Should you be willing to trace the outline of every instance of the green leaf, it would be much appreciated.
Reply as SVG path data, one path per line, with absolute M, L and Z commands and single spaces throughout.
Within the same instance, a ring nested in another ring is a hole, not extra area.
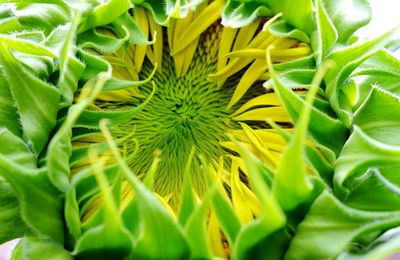
M 212 188 L 209 188 L 206 194 L 202 197 L 202 201 L 195 207 L 194 207 L 192 212 L 189 216 L 184 226 L 188 243 L 190 247 L 191 254 L 191 258 L 196 259 L 211 259 L 211 254 L 210 247 L 207 240 L 208 236 L 207 237 L 206 223 L 209 211 L 208 212 L 208 207 L 214 195 L 217 190 L 217 184 L 214 184 Z
M 349 189 L 351 190 L 353 179 L 363 174 L 369 167 L 377 167 L 377 168 L 389 166 L 390 167 L 398 167 L 400 164 L 399 160 L 400 156 L 400 147 L 386 144 L 373 139 L 367 135 L 358 127 L 354 125 L 354 131 L 343 148 L 342 152 L 336 163 L 334 179 L 335 190 L 342 199 L 349 193 Z
M 18 118 L 18 114 L 7 82 L 3 75 L 0 75 L 0 127 L 5 127 L 15 135 L 21 137 L 22 135 L 21 126 L 19 120 L 15 120 Z M 0 70 L 2 70 L 1 66 Z
M 61 195 L 57 190 L 50 182 L 47 178 L 46 170 L 35 171 L 12 162 L 4 155 L 0 153 L 0 174 L 12 185 L 19 202 L 22 218 L 27 225 L 36 232 L 47 238 L 59 243 L 62 243 L 64 239 L 63 228 L 63 224 L 61 216 Z
M 189 248 L 182 229 L 161 203 L 137 178 L 130 170 L 125 161 L 122 159 L 118 149 L 112 139 L 111 135 L 105 125 L 105 121 L 101 121 L 100 127 L 107 140 L 111 150 L 117 161 L 123 175 L 132 187 L 135 193 L 134 200 L 138 209 L 139 224 L 140 228 L 138 237 L 133 249 L 132 257 L 140 258 L 144 257 L 149 258 L 174 259 L 187 258 L 189 255 Z
M 69 109 L 67 117 L 59 129 L 51 140 L 48 149 L 48 153 L 46 159 L 46 163 L 48 167 L 48 174 L 49 178 L 56 187 L 62 191 L 65 191 L 69 183 L 70 173 L 70 167 L 69 162 L 71 155 L 72 144 L 71 146 L 72 129 L 79 117 L 87 106 L 93 101 L 109 77 L 106 73 L 101 73 L 98 77 L 86 83 L 83 90 L 79 101 Z M 89 96 L 85 96 L 86 93 Z
M 337 155 L 341 150 L 341 148 L 345 142 L 347 137 L 347 130 L 338 120 L 331 117 L 317 109 L 313 107 L 311 109 L 311 119 L 309 125 L 309 132 L 316 141 L 321 144 L 333 150 Z M 276 90 L 283 103 L 289 114 L 292 118 L 295 123 L 297 121 L 305 104 L 304 100 L 291 90 L 287 88 L 278 80 L 274 80 Z M 330 142 L 333 138 L 336 142 Z
M 259 250 L 257 255 L 262 255 L 264 254 L 263 250 L 268 250 L 264 247 L 260 246 L 269 236 L 283 228 L 286 223 L 286 218 L 277 201 L 270 191 L 266 182 L 259 164 L 257 163 L 257 158 L 246 149 L 240 143 L 236 143 L 240 149 L 240 153 L 249 174 L 250 186 L 259 199 L 263 214 L 251 222 L 243 226 L 240 230 L 233 246 L 233 257 L 236 259 L 249 259 L 250 255 L 254 254 L 254 250 Z
M 122 32 L 124 29 L 122 28 L 126 28 L 129 33 L 129 42 L 132 44 L 149 44 L 149 41 L 145 37 L 134 19 L 127 13 L 125 13 L 113 21 L 113 25 L 114 25 L 116 29 L 121 28 L 116 31 Z M 162 1 L 157 1 L 160 2 Z
M 109 35 L 110 31 L 100 31 L 103 30 L 108 30 L 112 28 L 103 29 L 95 28 L 81 33 L 78 39 L 78 44 L 81 48 L 86 49 L 93 49 L 101 53 L 113 53 L 123 45 L 129 38 L 129 33 L 125 27 L 121 34 L 115 35 Z
M 20 214 L 20 210 L 17 199 L 10 185 L 0 179 L 0 202 L 1 200 L 0 209 L 0 244 L 19 237 L 23 236 L 28 230 L 28 229 L 21 218 Z
M 24 237 L 19 243 L 17 247 L 17 255 L 14 251 L 12 258 L 14 260 L 44 259 L 63 260 L 72 260 L 74 259 L 70 253 L 66 250 L 60 244 L 56 244 L 50 241 L 44 240 L 34 237 Z
M 89 80 L 98 75 L 98 73 L 102 72 L 106 72 L 111 73 L 111 65 L 106 61 L 100 57 L 98 56 L 83 50 L 84 49 L 79 49 L 78 53 L 77 55 L 79 59 L 83 60 L 86 66 L 83 74 L 81 78 L 81 79 L 85 80 Z
M 76 45 L 76 33 L 81 17 L 81 10 L 78 10 L 75 14 L 71 22 L 66 25 L 57 27 L 51 34 L 47 42 L 47 44 L 56 49 L 59 56 L 59 78 L 57 84 L 61 94 L 60 108 L 70 106 L 73 101 L 73 96 L 77 89 L 78 83 L 85 67 L 83 63 L 76 59 L 75 56 L 77 50 Z
M 35 157 L 30 151 L 26 145 L 20 138 L 16 136 L 7 129 L 3 128 L 0 128 L 0 141 L 2 145 L 0 147 L 0 154 L 4 155 L 9 160 L 22 166 L 33 169 L 37 168 L 36 161 Z
M 270 32 L 278 37 L 287 38 L 293 38 L 306 43 L 310 42 L 310 39 L 308 35 L 302 31 L 293 26 L 289 24 L 284 20 L 282 20 L 274 23 L 267 27 Z
M 399 183 L 394 184 L 384 177 L 377 168 L 370 168 L 366 173 L 353 182 L 352 188 L 347 196 L 343 200 L 346 204 L 354 208 L 366 210 L 377 211 L 382 211 L 399 210 L 400 198 L 400 192 Z M 375 192 L 371 192 L 372 189 Z
M 128 256 L 132 250 L 133 245 L 135 241 L 133 237 L 126 228 L 123 223 L 123 220 L 118 211 L 118 206 L 110 189 L 110 184 L 104 171 L 105 161 L 103 157 L 98 157 L 96 151 L 92 150 L 89 153 L 89 159 L 93 162 L 90 174 L 95 176 L 100 191 L 99 194 L 103 204 L 100 207 L 101 211 L 95 215 L 101 214 L 102 224 L 89 228 L 79 239 L 74 250 L 73 254 L 80 258 L 85 258 L 108 259 L 111 257 L 122 259 Z
M 298 227 L 296 232 L 285 256 L 287 260 L 298 259 L 332 259 L 345 250 L 353 243 L 361 242 L 361 235 L 365 235 L 386 230 L 391 227 L 397 227 L 400 223 L 400 212 L 390 213 L 385 212 L 380 213 L 356 210 L 345 206 L 327 192 L 323 192 L 314 203 L 303 221 Z
M 165 25 L 168 22 L 169 18 L 169 14 L 166 12 L 173 12 L 177 1 L 173 0 L 162 1 L 158 0 L 132 0 L 134 7 L 137 6 L 141 6 L 149 10 L 153 17 L 155 21 L 159 24 Z
M 36 154 L 40 153 L 47 142 L 48 136 L 55 124 L 58 107 L 59 93 L 55 88 L 42 81 L 22 66 L 20 62 L 13 57 L 9 50 L 4 44 L 0 44 L 0 59 L 3 65 L 7 80 L 17 107 L 23 130 L 23 138 Z
M 330 50 L 336 42 L 338 38 L 338 34 L 323 5 L 322 0 L 317 0 L 317 9 L 316 13 L 317 27 L 317 31 L 312 35 L 315 36 L 316 45 L 313 49 L 317 50 L 316 56 L 317 64 L 320 64 L 324 59 Z
M 400 249 L 400 237 L 398 229 L 389 230 L 381 236 L 371 245 L 358 251 L 354 250 L 349 250 L 349 252 L 345 252 L 339 255 L 338 260 L 364 260 L 387 259 L 393 259 L 398 253 Z
M 106 25 L 112 22 L 118 17 L 127 12 L 131 5 L 130 0 L 111 0 L 101 4 L 95 6 L 94 10 L 88 16 L 83 18 L 78 30 L 79 33 L 83 32 L 89 29 L 101 26 Z
M 229 0 L 224 7 L 221 16 L 222 20 L 222 24 L 227 27 L 239 28 L 245 26 L 249 24 L 259 17 L 272 16 L 274 14 L 270 8 L 265 5 L 262 1 L 253 1 L 233 0 Z
M 79 205 L 76 199 L 76 191 L 74 184 L 75 185 L 73 182 L 68 188 L 65 193 L 64 215 L 66 224 L 67 225 L 69 234 L 71 234 L 74 240 L 78 240 L 82 233 L 80 224 Z
M 69 21 L 70 17 L 70 9 L 66 3 L 62 1 L 52 1 L 38 2 L 34 0 L 27 0 L 23 1 L 17 1 L 15 10 L 13 13 L 18 19 L 18 21 L 23 29 L 24 30 L 42 30 L 46 35 L 52 31 L 56 27 Z
M 328 60 L 332 60 L 336 65 L 335 69 L 330 69 L 325 76 L 326 92 L 332 107 L 339 117 L 342 122 L 348 127 L 351 125 L 350 118 L 352 104 L 346 104 L 346 96 L 343 94 L 342 89 L 346 80 L 353 71 L 363 62 L 386 44 L 395 31 L 394 29 L 374 39 L 369 40 L 362 43 L 358 43 L 332 52 L 325 58 Z
M 334 25 L 338 34 L 338 42 L 342 44 L 347 44 L 350 40 L 356 30 L 365 25 L 368 24 L 371 18 L 371 10 L 368 1 L 364 0 L 321 0 L 323 5 L 325 8 L 330 19 Z M 347 14 L 351 13 L 351 15 Z
M 386 50 L 380 50 L 373 55 L 361 64 L 354 72 L 352 76 L 358 83 L 358 89 L 359 95 L 357 104 L 353 107 L 356 109 L 364 102 L 373 86 L 377 86 L 390 92 L 395 95 L 400 96 L 400 61 L 393 54 Z
M 193 148 L 191 152 L 189 155 L 185 169 L 183 179 L 182 195 L 181 200 L 181 206 L 180 204 L 178 219 L 180 224 L 183 226 L 185 225 L 187 221 L 194 209 L 196 205 L 196 195 L 194 189 L 193 191 L 191 175 L 189 170 L 190 170 L 191 165 L 193 158 L 194 153 L 194 149 Z
M 240 223 L 237 216 L 235 214 L 230 203 L 226 197 L 220 192 L 216 192 L 213 199 L 212 203 L 215 210 L 215 213 L 218 219 L 220 225 L 225 234 L 230 245 L 234 244 L 240 229 Z
M 274 13 L 282 13 L 284 18 L 287 22 L 289 24 L 308 34 L 308 35 L 312 32 L 315 27 L 313 17 L 313 0 L 282 0 L 278 1 L 274 0 L 266 0 L 267 5 L 270 6 Z
M 14 37 L 10 35 L 1 35 L 0 33 L 0 41 L 7 45 L 9 47 L 13 49 L 21 52 L 28 53 L 34 55 L 40 55 L 52 57 L 56 57 L 56 55 L 52 51 L 38 43 L 31 40 L 30 40 L 19 38 Z
M 292 61 L 285 62 L 276 64 L 273 64 L 273 68 L 277 71 L 282 71 L 282 72 L 286 71 L 299 69 L 300 70 L 304 70 L 315 69 L 316 66 L 314 57 L 312 54 L 303 58 L 296 59 Z
M 400 135 L 394 134 L 395 133 L 400 133 L 400 97 L 395 96 L 377 87 L 373 87 L 369 95 L 365 101 L 355 113 L 353 117 L 353 124 L 357 125 L 367 135 L 383 143 L 400 146 Z
M 313 115 L 314 109 L 313 104 L 323 77 L 325 67 L 323 65 L 315 74 L 310 86 L 306 99 L 302 105 L 299 118 L 296 121 L 296 126 L 294 134 L 283 153 L 275 176 L 274 190 L 273 191 L 276 198 L 279 202 L 283 210 L 288 212 L 296 210 L 301 205 L 308 202 L 314 196 L 313 191 L 318 192 L 313 185 L 307 175 L 304 160 L 306 158 L 305 149 L 305 141 L 307 137 L 308 126 Z M 282 85 L 273 69 L 271 69 L 271 76 L 275 84 L 279 96 L 282 99 L 284 92 L 294 94 Z M 269 67 L 272 68 L 270 56 L 268 56 L 267 59 Z M 288 104 L 284 102 L 286 108 Z
M 116 125 L 127 120 L 131 119 L 133 114 L 134 114 L 141 110 L 151 99 L 156 90 L 154 86 L 153 90 L 143 103 L 137 106 L 130 109 L 118 111 L 111 110 L 107 111 L 88 110 L 88 109 L 81 111 L 81 115 L 75 124 L 75 126 L 79 127 L 83 127 L 95 129 L 98 129 L 99 125 L 99 121 L 102 119 L 108 119 L 110 124 Z M 142 82 L 137 82 L 137 84 L 141 84 L 146 81 L 140 81 Z

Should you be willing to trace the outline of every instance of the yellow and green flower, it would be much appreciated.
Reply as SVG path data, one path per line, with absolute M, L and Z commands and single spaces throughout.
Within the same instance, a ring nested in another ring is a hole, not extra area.
M 365 0 L 243 1 L 239 0 L 189 1 L 115 0 L 59 1 L 0 2 L 0 141 L 0 243 L 22 237 L 13 254 L 13 259 L 348 259 L 356 258 L 383 259 L 399 251 L 400 241 L 396 227 L 400 225 L 400 187 L 399 96 L 400 63 L 387 48 L 395 29 L 373 39 L 359 41 L 353 33 L 368 22 L 372 13 Z

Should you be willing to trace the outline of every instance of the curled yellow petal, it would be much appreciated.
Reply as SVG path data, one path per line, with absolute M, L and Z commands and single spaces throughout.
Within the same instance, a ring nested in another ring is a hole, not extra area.
M 172 56 L 180 52 L 185 48 L 212 24 L 218 19 L 220 18 L 220 13 L 222 8 L 224 4 L 224 0 L 215 0 L 205 8 L 189 25 L 180 36 L 178 40 L 174 43 L 174 47 L 171 52 Z
M 272 92 L 273 93 L 269 93 L 262 95 L 258 96 L 250 100 L 244 104 L 237 110 L 231 115 L 234 116 L 243 113 L 243 112 L 248 110 L 251 108 L 258 106 L 278 106 L 282 105 L 281 101 L 280 100 L 276 94 Z
M 256 60 L 246 71 L 241 78 L 229 103 L 228 105 L 228 109 L 230 108 L 240 100 L 240 99 L 247 91 L 259 78 L 267 69 L 265 61 L 262 61 Z
M 138 6 L 136 6 L 133 10 L 135 20 L 136 20 L 145 37 L 147 37 L 149 33 L 149 25 L 146 12 L 145 9 L 142 8 Z M 136 70 L 139 71 L 141 70 L 142 66 L 146 53 L 147 45 L 137 45 L 135 50 L 135 54 L 134 58 Z
M 233 120 L 238 121 L 265 121 L 269 119 L 276 122 L 291 123 L 293 123 L 292 120 L 283 107 L 266 107 L 262 108 L 259 108 L 247 111 L 237 116 L 233 117 Z

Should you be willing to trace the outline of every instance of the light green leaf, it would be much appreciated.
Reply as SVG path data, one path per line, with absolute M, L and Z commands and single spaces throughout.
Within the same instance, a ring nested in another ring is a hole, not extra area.
M 64 1 L 47 1 L 47 3 L 39 3 L 34 0 L 26 0 L 24 1 L 18 1 L 16 4 L 16 8 L 13 14 L 17 17 L 19 22 L 24 30 L 42 30 L 46 35 L 50 33 L 53 29 L 62 24 L 67 23 L 70 19 L 70 9 Z
M 180 224 L 183 226 L 185 225 L 187 221 L 194 209 L 196 205 L 196 195 L 194 190 L 193 189 L 190 169 L 193 158 L 194 153 L 194 149 L 192 149 L 192 150 L 188 157 L 187 164 L 185 168 L 183 179 L 183 184 L 181 200 L 179 211 L 178 219 Z
M 398 226 L 400 223 L 400 212 L 390 213 L 385 212 L 380 213 L 356 210 L 345 206 L 327 192 L 323 192 L 314 203 L 303 221 L 299 225 L 292 241 L 284 258 L 289 260 L 298 259 L 331 259 L 336 257 L 342 252 L 348 248 L 349 244 L 354 243 L 361 242 L 362 235 L 367 235 L 376 232 L 380 232 L 389 228 Z
M 325 8 L 330 19 L 334 25 L 338 33 L 338 42 L 342 44 L 348 44 L 355 31 L 361 27 L 369 23 L 371 16 L 371 10 L 369 4 L 367 0 L 321 0 L 323 5 Z
M 177 1 L 173 0 L 162 1 L 158 0 L 132 0 L 135 9 L 135 6 L 141 6 L 145 8 L 150 11 L 154 19 L 158 24 L 162 24 L 163 25 L 167 24 L 169 19 L 169 14 L 166 12 L 173 12 L 175 6 Z
M 84 61 L 85 65 L 85 69 L 81 79 L 85 80 L 89 80 L 97 76 L 99 72 L 106 72 L 111 73 L 111 65 L 106 61 L 100 57 L 94 54 L 88 52 L 81 49 L 80 48 L 77 54 L 78 58 Z
M 78 44 L 81 48 L 86 49 L 93 49 L 101 53 L 112 53 L 114 52 L 126 43 L 129 38 L 129 33 L 125 27 L 122 34 L 116 35 L 110 35 L 105 32 L 100 31 L 105 29 L 94 28 L 81 33 L 78 39 Z M 112 28 L 107 28 L 108 30 Z
M 134 19 L 128 13 L 124 13 L 124 14 L 114 20 L 112 24 L 113 24 L 118 32 L 123 33 L 124 29 L 125 27 L 129 33 L 129 42 L 132 44 L 149 44 L 149 41 L 145 37 Z
M 122 158 L 115 144 L 112 139 L 111 135 L 105 125 L 105 121 L 101 121 L 100 127 L 117 161 L 123 175 L 132 187 L 135 193 L 134 200 L 137 206 L 138 212 L 139 224 L 140 228 L 138 237 L 133 249 L 133 253 L 132 257 L 140 258 L 144 257 L 148 258 L 177 259 L 189 257 L 189 248 L 182 229 L 161 203 L 137 178 L 130 170 L 126 163 Z
M 316 14 L 317 26 L 317 31 L 313 35 L 316 39 L 315 38 L 316 45 L 313 49 L 317 51 L 316 56 L 317 64 L 320 64 L 324 59 L 330 50 L 336 42 L 338 38 L 338 34 L 323 5 L 323 0 L 317 0 Z
M 76 43 L 76 36 L 77 30 L 81 17 L 81 10 L 78 10 L 70 23 L 64 26 L 57 27 L 52 33 L 49 38 L 48 44 L 58 45 L 57 52 L 59 55 L 59 78 L 57 84 L 61 94 L 60 108 L 66 107 L 71 105 L 73 101 L 73 96 L 77 89 L 79 80 L 84 70 L 84 64 L 75 58 L 76 50 L 77 52 Z M 51 38 L 53 38 L 53 43 L 51 42 Z M 56 44 L 57 41 L 61 43 Z
M 345 142 L 347 137 L 347 130 L 338 120 L 333 118 L 322 112 L 314 107 L 311 107 L 311 120 L 309 124 L 309 132 L 316 141 L 321 144 L 333 150 L 338 155 L 342 146 Z M 292 118 L 295 123 L 297 121 L 305 104 L 304 100 L 291 90 L 287 88 L 278 80 L 274 80 L 276 90 L 283 103 L 289 114 Z M 330 142 L 333 138 L 336 142 Z
M 281 20 L 281 21 L 276 22 L 267 27 L 270 32 L 278 37 L 287 38 L 293 38 L 306 43 L 310 42 L 310 40 L 309 35 L 308 35 L 302 31 L 293 26 L 289 24 L 285 20 Z
M 65 198 L 64 211 L 66 226 L 67 224 L 69 234 L 71 235 L 74 240 L 78 240 L 82 233 L 81 228 L 80 218 L 79 211 L 79 206 L 78 202 L 76 198 L 76 190 L 74 184 L 73 184 L 68 187 L 68 188 L 65 193 Z
M 111 0 L 101 4 L 95 6 L 94 10 L 88 16 L 83 18 L 78 30 L 79 33 L 83 32 L 89 29 L 101 26 L 106 25 L 112 22 L 118 17 L 127 12 L 131 5 L 130 0 Z
M 19 237 L 23 236 L 27 232 L 29 232 L 28 228 L 22 220 L 20 214 L 20 210 L 17 199 L 10 185 L 0 179 L 0 202 L 1 200 L 0 209 L 0 244 Z
M 239 28 L 248 25 L 256 19 L 260 17 L 273 16 L 274 14 L 270 8 L 263 3 L 263 1 L 253 1 L 233 0 L 229 0 L 224 7 L 221 17 L 222 19 L 222 24 L 227 27 Z
M 334 51 L 325 58 L 328 60 L 332 60 L 336 65 L 335 69 L 330 69 L 325 76 L 326 92 L 332 107 L 335 111 L 343 123 L 348 127 L 351 125 L 350 118 L 351 111 L 349 111 L 353 104 L 346 104 L 346 97 L 342 92 L 342 88 L 346 80 L 353 71 L 364 61 L 385 45 L 393 34 L 395 31 L 394 29 L 386 33 L 385 33 L 378 37 L 361 43 L 354 44 L 350 46 Z
M 382 211 L 399 210 L 400 200 L 400 183 L 392 183 L 381 174 L 378 168 L 369 168 L 365 174 L 353 181 L 353 184 L 348 195 L 343 200 L 346 204 L 354 208 L 373 211 Z
M 13 57 L 10 51 L 4 44 L 0 44 L 0 59 L 6 73 L 6 78 L 10 87 L 12 95 L 15 100 L 23 131 L 23 137 L 27 144 L 31 147 L 35 154 L 39 154 L 42 150 L 47 142 L 48 136 L 55 124 L 58 107 L 59 93 L 55 88 L 42 81 L 22 66 L 20 62 Z
M 388 259 L 393 259 L 400 250 L 400 236 L 397 228 L 395 229 L 389 230 L 386 232 L 376 240 L 374 242 L 372 245 L 362 249 L 358 251 L 354 250 L 340 254 L 337 260 L 365 260 Z
M 363 174 L 369 167 L 376 167 L 378 168 L 387 166 L 394 167 L 399 166 L 400 162 L 399 160 L 400 156 L 400 147 L 386 144 L 373 139 L 367 135 L 358 127 L 354 125 L 354 131 L 346 143 L 336 163 L 334 179 L 335 190 L 340 197 L 344 198 L 349 193 L 349 189 L 351 190 L 353 179 Z
M 270 6 L 274 13 L 282 13 L 284 18 L 287 22 L 287 23 L 304 32 L 309 35 L 313 30 L 315 26 L 313 18 L 313 0 L 282 0 L 278 1 L 274 0 L 266 0 L 267 5 Z
M 18 253 L 13 252 L 12 260 L 22 260 L 41 259 L 64 260 L 73 260 L 71 253 L 64 249 L 61 244 L 56 244 L 50 241 L 46 240 L 42 240 L 36 237 L 24 237 L 19 243 L 17 247 Z
M 11 185 L 18 199 L 22 218 L 27 225 L 37 233 L 58 243 L 63 243 L 64 238 L 63 229 L 63 224 L 61 216 L 61 195 L 47 178 L 46 169 L 43 169 L 39 171 L 30 169 L 10 161 L 7 157 L 0 153 L 0 173 Z
M 27 146 L 20 138 L 16 136 L 7 129 L 3 128 L 0 128 L 0 141 L 2 145 L 0 147 L 0 154 L 6 157 L 11 161 L 28 168 L 35 169 L 36 167 L 36 161 L 35 157 L 31 152 Z
M 286 217 L 282 211 L 277 201 L 270 191 L 266 182 L 259 164 L 255 162 L 259 160 L 240 144 L 236 144 L 240 147 L 240 153 L 249 174 L 250 186 L 259 199 L 263 214 L 251 222 L 243 226 L 240 230 L 233 246 L 233 257 L 236 259 L 248 259 L 252 255 L 262 255 L 269 249 L 259 245 L 274 233 L 282 229 L 286 223 Z
M 13 49 L 21 52 L 28 53 L 34 55 L 40 55 L 52 57 L 56 57 L 56 54 L 55 54 L 50 50 L 39 43 L 31 40 L 21 38 L 17 38 L 10 35 L 4 35 L 0 34 L 0 41 L 1 41 L 9 47 Z
M 3 75 L 0 75 L 0 127 L 4 127 L 11 131 L 16 136 L 22 137 L 21 126 L 19 120 L 15 120 L 18 118 L 17 108 L 16 110 L 13 99 L 7 82 Z M 0 71 L 3 69 L 0 65 Z
M 218 189 L 215 183 L 211 189 L 208 189 L 207 193 L 202 197 L 202 201 L 195 207 L 189 216 L 184 226 L 187 240 L 190 247 L 191 258 L 196 259 L 210 259 L 212 254 L 211 255 L 210 247 L 207 240 L 208 236 L 207 237 L 206 223 L 209 211 L 208 210 L 208 206 L 211 201 L 213 196 Z M 203 164 L 203 166 L 208 166 Z
M 377 86 L 390 92 L 400 97 L 400 61 L 391 53 L 387 50 L 380 50 L 373 55 L 360 65 L 354 72 L 352 76 L 358 84 L 358 101 L 355 105 L 353 109 L 357 109 L 361 104 L 367 97 L 372 87 L 373 86 Z
M 46 159 L 46 163 L 48 167 L 48 174 L 49 178 L 56 187 L 62 191 L 65 191 L 69 183 L 70 173 L 70 168 L 69 161 L 71 154 L 72 144 L 71 146 L 72 129 L 81 114 L 88 105 L 91 104 L 109 77 L 106 73 L 101 73 L 98 77 L 86 83 L 80 98 L 79 102 L 70 107 L 66 120 L 63 123 L 50 142 Z
M 355 113 L 352 120 L 354 124 L 361 128 L 364 133 L 373 138 L 383 143 L 395 145 L 400 145 L 400 135 L 393 133 L 400 133 L 400 97 L 395 96 L 377 87 L 373 87 L 369 95 L 365 101 Z
M 98 209 L 102 209 L 95 215 L 101 217 L 102 221 L 100 224 L 90 228 L 84 232 L 77 242 L 73 254 L 80 258 L 97 258 L 106 259 L 112 257 L 119 259 L 125 258 L 131 253 L 134 242 L 135 242 L 133 237 L 126 228 L 123 223 L 123 220 L 118 211 L 118 206 L 110 188 L 110 183 L 104 171 L 105 161 L 103 157 L 98 157 L 98 156 L 95 150 L 90 150 L 88 155 L 90 160 L 93 162 L 90 174 L 95 176 L 97 184 L 99 188 L 99 195 L 102 200 L 102 203 Z

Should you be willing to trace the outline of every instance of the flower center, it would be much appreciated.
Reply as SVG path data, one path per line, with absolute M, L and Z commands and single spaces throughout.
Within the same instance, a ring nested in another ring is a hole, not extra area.
M 151 83 L 140 86 L 140 94 L 147 97 L 153 91 L 153 82 L 156 87 L 155 93 L 147 104 L 129 120 L 112 129 L 113 137 L 120 138 L 133 134 L 135 141 L 128 139 L 124 145 L 128 154 L 134 150 L 137 141 L 138 149 L 136 155 L 129 163 L 132 171 L 142 178 L 146 176 L 154 159 L 155 151 L 159 151 L 160 161 L 154 176 L 154 190 L 162 196 L 172 195 L 172 205 L 180 192 L 183 180 L 183 176 L 190 152 L 193 148 L 196 154 L 205 157 L 207 164 L 217 160 L 226 153 L 219 143 L 223 141 L 227 141 L 226 130 L 240 127 L 229 116 L 234 108 L 227 109 L 233 93 L 237 78 L 230 79 L 221 87 L 207 79 L 210 73 L 215 73 L 219 41 L 218 26 L 213 26 L 204 33 L 201 38 L 188 70 L 183 76 L 176 75 L 174 61 L 166 47 L 164 51 L 162 71 L 155 74 Z M 192 160 L 189 172 L 192 178 L 193 186 L 198 193 L 202 194 L 205 189 L 205 180 L 200 160 L 196 157 Z M 150 75 L 154 67 L 150 61 L 145 60 L 139 76 L 144 79 Z M 141 102 L 130 104 L 124 104 L 124 106 L 138 106 Z

